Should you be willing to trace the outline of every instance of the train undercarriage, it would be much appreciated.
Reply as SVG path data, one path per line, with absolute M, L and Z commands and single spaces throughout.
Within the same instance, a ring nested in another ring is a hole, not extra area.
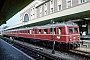
M 54 41 L 52 40 L 43 40 L 30 38 L 17 37 L 13 36 L 7 36 L 5 35 L 3 36 L 8 38 L 17 40 L 29 43 L 40 46 L 46 47 L 52 49 L 53 47 L 53 45 Z M 78 42 L 76 42 L 72 43 L 74 42 L 70 43 L 60 42 L 55 41 L 55 46 L 54 44 L 55 50 L 62 50 L 66 51 L 77 48 L 78 47 L 80 47 L 80 43 Z

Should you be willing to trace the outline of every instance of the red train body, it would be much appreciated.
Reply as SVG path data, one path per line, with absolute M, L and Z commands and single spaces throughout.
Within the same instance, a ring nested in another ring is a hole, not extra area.
M 69 22 L 71 23 L 67 23 L 66 21 L 66 23 L 52 24 L 41 26 L 37 26 L 28 28 L 16 29 L 12 30 L 8 30 L 4 31 L 3 35 L 5 36 L 14 37 L 27 38 L 39 40 L 44 42 L 45 41 L 49 41 L 47 42 L 52 41 L 54 40 L 52 39 L 54 39 L 56 43 L 61 44 L 64 44 L 65 47 L 71 46 L 69 47 L 71 48 L 75 46 L 75 49 L 78 45 L 79 47 L 80 35 L 79 28 L 77 24 L 73 23 Z M 53 33 L 52 30 L 52 29 L 54 29 Z M 59 46 L 61 47 L 63 45 Z

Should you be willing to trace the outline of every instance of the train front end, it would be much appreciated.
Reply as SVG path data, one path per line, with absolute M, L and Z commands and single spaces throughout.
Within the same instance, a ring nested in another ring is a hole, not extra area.
M 67 35 L 68 35 L 66 39 L 66 40 L 68 43 L 69 50 L 70 49 L 74 49 L 80 46 L 80 34 L 79 27 L 77 26 L 67 26 Z

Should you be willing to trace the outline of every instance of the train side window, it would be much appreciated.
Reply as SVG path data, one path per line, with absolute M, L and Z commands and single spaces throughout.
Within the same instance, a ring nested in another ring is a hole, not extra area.
M 37 34 L 37 29 L 34 30 L 35 34 Z
M 23 29 L 22 32 L 23 33 L 24 33 Z
M 56 34 L 56 28 L 54 28 L 54 34 Z
M 29 32 L 29 30 L 27 30 L 27 35 Z
M 22 33 L 22 31 L 19 32 Z
M 58 34 L 61 35 L 61 28 L 58 29 Z
M 21 30 L 21 33 L 23 33 L 23 30 Z
M 32 33 L 33 34 L 35 34 L 35 30 L 33 28 Z
M 50 33 L 53 34 L 53 31 L 52 30 L 53 28 L 51 28 L 50 29 Z M 55 33 L 56 35 L 56 28 L 54 28 L 54 35 Z
M 24 30 L 25 33 L 28 33 L 26 32 L 28 31 Z
M 78 28 L 74 28 L 74 32 L 77 33 L 78 33 Z
M 44 29 L 44 34 L 47 34 L 48 33 L 47 29 Z
M 73 28 L 69 28 L 68 31 L 69 29 L 69 33 L 73 33 Z
M 23 30 L 23 33 L 25 33 L 25 30 Z
M 39 34 L 41 34 L 41 29 L 39 29 Z
M 21 30 L 21 33 L 23 33 L 23 30 Z
M 24 30 L 24 34 L 25 33 L 28 31 Z

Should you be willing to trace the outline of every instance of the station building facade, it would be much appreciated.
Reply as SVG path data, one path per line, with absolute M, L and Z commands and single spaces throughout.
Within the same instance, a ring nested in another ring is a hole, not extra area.
M 50 20 L 54 20 L 56 23 L 61 22 L 68 21 L 72 21 L 78 24 L 80 28 L 81 33 L 82 32 L 86 32 L 86 34 L 90 34 L 90 6 L 89 8 L 90 4 L 90 0 L 35 0 L 23 9 L 20 11 L 20 17 L 21 25 L 18 26 L 27 25 L 32 25 L 36 26 L 34 25 L 49 24 L 50 22 Z

